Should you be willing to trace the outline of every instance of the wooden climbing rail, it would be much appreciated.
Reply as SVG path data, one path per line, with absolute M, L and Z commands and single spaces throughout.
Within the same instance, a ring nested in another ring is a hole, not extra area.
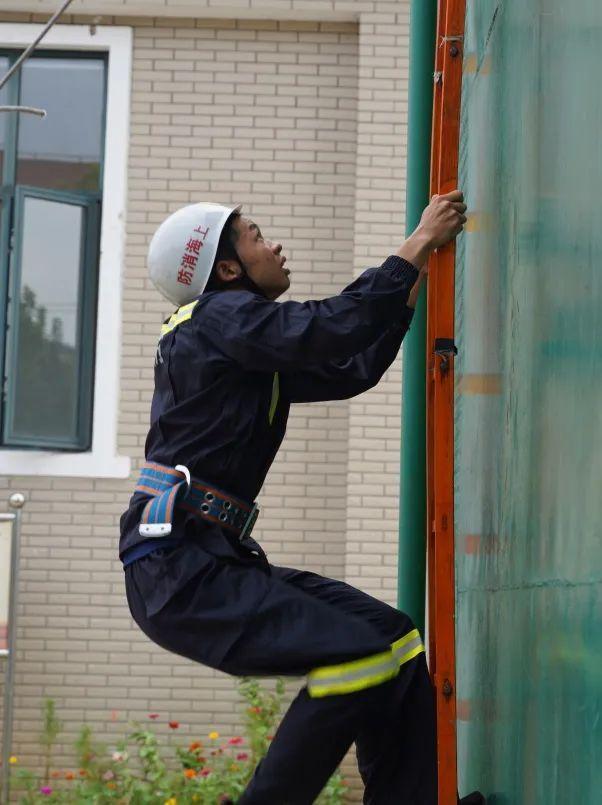
M 431 675 L 436 695 L 438 770 L 438 805 L 457 805 L 457 789 L 455 634 L 454 512 L 454 351 L 455 245 L 452 243 L 434 253 L 430 259 L 427 304 L 427 523 L 429 619 L 429 656 Z M 433 128 L 431 166 L 431 195 L 448 193 L 457 187 L 465 7 L 466 0 L 439 0 L 434 78 Z

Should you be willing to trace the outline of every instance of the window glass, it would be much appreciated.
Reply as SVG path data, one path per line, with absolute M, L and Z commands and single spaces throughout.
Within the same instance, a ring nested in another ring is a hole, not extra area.
M 80 295 L 82 242 L 85 224 L 83 208 L 73 204 L 28 197 L 24 203 L 22 230 L 18 336 L 13 426 L 13 436 L 73 439 L 76 434 L 77 426 L 79 342 L 78 305 Z
M 20 115 L 18 145 L 17 184 L 63 190 L 98 192 L 100 188 L 100 174 L 103 144 L 103 128 L 105 81 L 105 64 L 102 59 L 76 58 L 36 57 L 27 61 L 22 69 L 21 88 L 21 104 L 45 108 L 49 114 L 43 119 L 29 115 Z
M 6 138 L 8 116 L 15 113 L 9 112 L 0 112 L 0 183 L 4 183 L 4 170 L 5 160 Z M 9 62 L 8 58 L 4 56 L 0 56 L 0 78 L 7 74 L 9 67 Z M 9 105 L 9 100 L 8 85 L 5 85 L 0 92 L 0 105 Z

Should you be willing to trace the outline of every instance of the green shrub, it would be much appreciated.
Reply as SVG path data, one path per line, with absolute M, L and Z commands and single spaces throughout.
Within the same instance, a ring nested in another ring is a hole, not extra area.
M 39 740 L 43 750 L 43 771 L 39 774 L 23 769 L 16 769 L 11 776 L 12 788 L 21 791 L 20 805 L 67 803 L 78 805 L 103 805 L 107 803 L 122 805 L 218 805 L 229 797 L 236 801 L 245 788 L 257 764 L 265 756 L 280 718 L 286 686 L 281 678 L 277 680 L 274 694 L 264 690 L 257 679 L 241 678 L 238 682 L 238 691 L 244 703 L 244 730 L 246 737 L 234 736 L 220 745 L 218 732 L 210 732 L 205 741 L 192 741 L 185 747 L 174 746 L 176 769 L 165 760 L 155 732 L 136 721 L 129 722 L 129 732 L 112 753 L 104 744 L 94 741 L 89 725 L 83 725 L 74 744 L 78 771 L 51 771 L 53 746 L 61 729 L 61 723 L 56 719 L 53 699 L 45 699 L 43 714 L 43 730 Z M 340 805 L 345 802 L 346 783 L 337 769 L 316 801 L 320 805 Z M 178 722 L 170 721 L 169 726 L 174 733 L 180 726 Z M 135 757 L 139 758 L 135 770 L 130 760 Z M 154 722 L 159 716 L 153 713 L 148 715 Z M 61 788 L 56 787 L 60 778 Z

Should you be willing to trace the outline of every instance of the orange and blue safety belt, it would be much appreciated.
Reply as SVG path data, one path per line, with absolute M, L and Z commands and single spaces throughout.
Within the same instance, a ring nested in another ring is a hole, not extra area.
M 183 465 L 178 465 L 174 468 L 154 462 L 145 462 L 141 469 L 135 491 L 150 497 L 143 510 L 139 526 L 139 534 L 150 539 L 128 550 L 123 558 L 124 567 L 152 550 L 167 544 L 175 544 L 173 540 L 165 540 L 171 533 L 175 508 L 191 512 L 203 519 L 221 526 L 237 536 L 241 540 L 251 533 L 259 513 L 258 504 L 250 504 L 216 487 L 190 475 L 189 470 Z

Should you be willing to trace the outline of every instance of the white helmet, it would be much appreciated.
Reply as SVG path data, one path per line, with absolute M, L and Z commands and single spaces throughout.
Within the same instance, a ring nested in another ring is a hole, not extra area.
M 150 278 L 157 289 L 163 296 L 175 305 L 179 307 L 190 302 L 202 293 L 209 279 L 223 228 L 232 214 L 240 212 L 242 205 L 231 207 L 210 203 L 197 203 L 181 208 L 171 215 L 160 225 L 151 241 L 148 254 L 148 263 Z

